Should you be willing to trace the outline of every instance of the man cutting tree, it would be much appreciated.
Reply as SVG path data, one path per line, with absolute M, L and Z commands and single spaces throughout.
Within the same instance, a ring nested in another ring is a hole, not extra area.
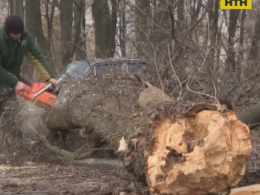
M 31 35 L 25 29 L 23 20 L 20 16 L 16 15 L 9 15 L 5 20 L 4 25 L 0 27 L 0 89 L 9 88 L 13 90 L 11 91 L 21 92 L 26 90 L 26 85 L 22 81 L 20 76 L 21 66 L 25 55 L 27 58 L 40 75 L 44 78 L 46 82 L 51 82 L 54 88 L 57 84 L 57 80 L 54 77 L 53 73 L 45 58 L 42 53 L 33 40 Z M 5 96 L 4 92 L 1 92 L 0 96 Z

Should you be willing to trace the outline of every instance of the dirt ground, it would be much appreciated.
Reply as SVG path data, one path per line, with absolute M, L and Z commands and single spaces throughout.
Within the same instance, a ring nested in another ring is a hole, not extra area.
M 132 194 L 145 194 L 146 190 L 138 187 L 139 185 L 131 175 L 127 174 L 125 170 L 121 169 L 105 169 L 101 167 L 97 168 L 91 168 L 84 166 L 73 166 L 59 165 L 39 164 L 27 163 L 22 166 L 17 167 L 13 166 L 3 165 L 0 166 L 0 194 L 3 195 L 71 195 L 101 195 Z

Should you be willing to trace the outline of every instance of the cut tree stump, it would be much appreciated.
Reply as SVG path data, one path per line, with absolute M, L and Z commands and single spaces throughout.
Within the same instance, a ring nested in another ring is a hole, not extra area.
M 165 104 L 159 112 L 164 115 L 160 119 L 153 127 L 144 134 L 131 138 L 127 143 L 126 154 L 124 160 L 125 167 L 139 179 L 146 183 L 149 187 L 151 194 L 184 195 L 198 195 L 224 192 L 234 186 L 242 179 L 245 172 L 246 159 L 251 153 L 250 133 L 248 127 L 236 118 L 234 112 L 223 109 L 220 105 L 203 103 L 192 105 Z

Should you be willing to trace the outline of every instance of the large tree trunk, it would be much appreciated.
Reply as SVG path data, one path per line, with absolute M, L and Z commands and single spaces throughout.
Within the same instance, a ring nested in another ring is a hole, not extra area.
M 107 126 L 110 120 L 110 116 L 105 115 L 101 115 L 96 116 L 97 113 L 104 111 L 108 113 L 113 110 L 113 113 L 122 114 L 122 120 L 125 120 L 124 116 L 132 116 L 132 110 L 140 111 L 140 107 L 149 107 L 159 103 L 162 101 L 172 101 L 172 99 L 165 94 L 159 89 L 152 86 L 143 91 L 144 87 L 143 83 L 137 79 L 130 77 L 125 81 L 120 78 L 111 80 L 108 79 L 95 81 L 94 79 L 89 79 L 75 82 L 71 81 L 68 85 L 64 85 L 64 90 L 53 108 L 49 109 L 46 113 L 46 123 L 49 129 L 66 129 L 74 127 L 88 126 L 91 122 L 96 128 L 101 125 L 102 129 L 103 125 Z M 130 117 L 126 117 L 126 121 L 132 118 Z M 126 102 L 130 105 L 122 105 Z M 101 124 L 99 120 L 103 121 Z M 78 90 L 83 89 L 85 90 Z
M 85 126 L 85 134 L 90 130 L 96 132 L 100 137 L 99 142 L 108 148 L 124 156 L 124 164 L 128 171 L 141 181 L 149 186 L 151 194 L 175 194 L 188 195 L 195 191 L 199 195 L 205 194 L 205 192 L 216 193 L 222 192 L 239 182 L 244 175 L 246 158 L 250 155 L 251 149 L 250 135 L 248 127 L 237 119 L 233 111 L 227 110 L 219 104 L 209 103 L 196 103 L 176 102 L 157 88 L 152 86 L 145 88 L 141 82 L 132 78 L 124 81 L 119 77 L 118 79 L 97 81 L 90 79 L 74 83 L 69 89 L 62 107 L 49 110 L 45 116 L 45 122 L 50 126 L 59 120 L 61 125 L 65 123 L 72 125 Z M 185 186 L 180 184 L 185 182 Z

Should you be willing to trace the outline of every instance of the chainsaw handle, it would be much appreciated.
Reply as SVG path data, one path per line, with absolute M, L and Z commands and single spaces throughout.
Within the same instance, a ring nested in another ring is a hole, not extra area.
M 34 93 L 33 98 L 35 98 L 47 90 L 52 87 L 53 84 L 50 82 L 47 84 L 45 84 L 47 85 L 36 92 Z M 57 84 L 59 84 L 62 80 L 62 78 L 60 78 L 57 80 Z
M 37 97 L 38 96 L 47 90 L 52 86 L 52 83 L 48 83 L 47 85 L 46 83 L 46 86 L 42 88 L 35 93 L 33 94 L 33 98 Z

